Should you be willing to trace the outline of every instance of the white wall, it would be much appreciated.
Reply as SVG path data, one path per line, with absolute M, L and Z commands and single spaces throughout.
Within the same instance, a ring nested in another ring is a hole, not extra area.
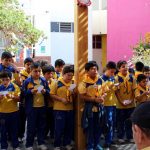
M 50 22 L 74 22 L 74 0 L 53 0 L 55 1 L 47 0 L 30 0 L 30 3 L 25 0 L 20 0 L 27 4 L 24 6 L 29 14 L 34 15 L 35 17 L 35 27 L 39 28 L 39 29 L 43 30 L 48 39 L 44 40 L 40 46 L 41 40 L 39 40 L 39 42 L 36 46 L 36 56 L 51 56 L 52 65 L 56 59 L 61 58 L 67 63 L 74 63 L 74 33 L 57 33 L 51 32 Z M 89 52 L 88 59 L 91 60 L 93 59 L 92 44 L 92 14 L 91 12 L 92 10 L 90 5 L 89 10 L 89 26 L 88 31 L 89 29 L 88 38 L 88 44 L 89 42 L 88 49 Z M 45 46 L 44 45 L 46 46 L 46 51 L 45 53 L 41 53 L 41 46 Z M 31 10 L 31 11 L 28 10 L 32 9 Z
M 93 11 L 92 14 L 92 27 L 93 25 L 92 32 L 94 34 L 107 34 L 107 10 L 95 10 L 97 11 Z
M 92 10 L 93 8 L 92 15 L 92 33 L 95 34 L 107 34 L 107 0 L 93 0 Z

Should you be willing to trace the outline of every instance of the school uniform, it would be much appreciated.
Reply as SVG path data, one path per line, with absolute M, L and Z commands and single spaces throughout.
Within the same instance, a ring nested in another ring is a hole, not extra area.
M 63 143 L 63 146 L 67 146 L 71 144 L 71 142 L 73 131 L 73 104 L 72 93 L 73 92 L 69 91 L 69 88 L 72 83 L 73 82 L 67 83 L 65 82 L 61 76 L 58 80 L 59 81 L 52 82 L 51 86 L 51 90 L 50 94 L 52 95 L 56 95 L 62 98 L 64 98 L 70 102 L 68 104 L 64 104 L 64 103 L 60 101 L 54 100 L 54 104 L 53 107 L 55 123 L 54 122 L 55 127 L 54 132 L 54 147 L 60 147 L 62 143 Z M 63 142 L 61 140 L 63 136 Z
M 57 72 L 57 70 L 54 74 L 54 79 L 58 80 L 59 77 L 62 77 L 62 73 L 61 72 Z
M 1 63 L 0 66 L 0 72 L 3 71 L 11 72 L 13 76 L 13 80 L 18 80 L 19 76 L 19 72 L 17 70 L 16 71 L 14 67 L 10 65 L 6 67 Z
M 140 71 L 135 71 L 135 76 L 134 74 L 135 78 L 136 80 L 138 76 L 139 75 L 144 73 Z
M 150 96 L 150 93 L 149 95 L 145 95 L 141 96 L 144 92 L 148 92 L 149 90 L 149 89 L 147 86 L 146 89 L 143 88 L 139 85 L 137 85 L 137 87 L 135 91 L 135 97 L 137 106 L 138 105 L 149 100 Z M 139 95 L 140 97 L 140 101 L 139 101 L 136 99 Z
M 117 135 L 119 139 L 123 139 L 125 134 L 126 134 L 126 138 L 129 140 L 133 138 L 132 135 L 132 125 L 130 120 L 129 119 L 135 107 L 135 100 L 134 102 L 135 96 L 136 80 L 134 78 L 131 74 L 127 74 L 127 76 L 125 77 L 119 72 L 115 79 L 116 79 L 116 83 L 117 81 L 120 85 L 119 84 L 119 88 L 116 92 L 117 100 L 116 106 L 117 108 Z M 120 103 L 120 102 L 124 102 L 125 100 L 129 100 L 132 102 L 129 105 L 125 106 Z
M 114 85 L 115 81 L 114 77 L 108 77 L 104 74 L 103 73 L 102 78 L 104 82 L 104 85 L 105 91 L 107 94 L 104 101 L 104 106 L 106 114 L 106 118 L 107 122 L 109 129 L 108 127 L 108 132 L 105 138 L 105 144 L 108 146 L 110 146 L 112 142 L 114 134 L 116 119 L 116 103 L 117 99 L 115 94 L 115 90 L 117 89 Z M 111 89 L 110 87 L 111 85 Z
M 1 149 L 7 149 L 8 147 L 7 138 L 8 134 L 11 138 L 13 148 L 17 148 L 19 146 L 18 137 L 18 120 L 19 122 L 18 109 L 17 102 L 12 98 L 7 98 L 5 95 L 0 101 L 0 121 L 1 143 Z M 8 86 L 8 87 L 3 86 L 5 85 L 0 85 L 0 92 L 7 91 L 8 91 L 8 94 L 13 94 L 11 95 L 19 96 L 20 94 L 20 90 L 18 86 L 12 83 L 11 82 Z
M 87 150 L 91 150 L 95 149 L 100 150 L 102 149 L 99 144 L 102 131 L 104 131 L 104 127 L 106 127 L 106 123 L 104 115 L 104 106 L 95 102 L 85 101 L 85 102 L 82 115 L 81 123 L 82 127 L 86 134 L 87 140 Z M 84 94 L 92 98 L 95 98 L 101 96 L 103 92 L 102 88 L 103 80 L 98 76 L 93 80 L 87 75 L 85 75 L 83 80 L 79 85 L 78 90 L 80 94 Z
M 27 120 L 27 132 L 26 147 L 33 147 L 34 137 L 37 130 L 37 135 L 38 145 L 42 145 L 46 142 L 44 142 L 45 137 L 46 119 L 46 111 L 47 101 L 46 96 L 49 95 L 50 90 L 49 89 L 47 81 L 44 78 L 40 77 L 37 81 L 33 80 L 32 76 L 31 76 L 24 81 L 23 86 L 23 90 L 25 98 L 25 109 Z M 42 85 L 46 91 L 46 93 L 44 94 L 40 93 L 36 93 L 34 96 L 31 92 L 31 90 L 36 86 L 40 86 L 38 85 Z
M 19 105 L 19 137 L 22 142 L 22 140 L 23 136 L 24 138 L 25 130 L 26 121 L 25 106 L 24 105 L 25 101 L 23 92 L 21 89 L 21 93 L 20 98 L 21 96 L 20 100 L 21 98 Z M 23 84 L 23 82 L 31 75 L 25 70 L 27 69 L 22 69 L 20 72 L 20 76 L 22 84 Z
M 50 94 L 47 98 L 48 102 L 48 106 L 46 112 L 46 137 L 48 134 L 49 133 L 50 138 L 54 139 L 54 121 L 53 106 L 54 104 L 52 99 L 50 98 Z M 51 79 L 48 81 L 49 89 L 53 81 L 54 83 L 55 81 L 55 80 Z

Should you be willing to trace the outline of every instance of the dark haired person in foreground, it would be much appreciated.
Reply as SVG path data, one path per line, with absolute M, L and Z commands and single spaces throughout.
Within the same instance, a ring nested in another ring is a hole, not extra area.
M 132 126 L 134 140 L 137 147 L 137 150 L 150 150 L 150 108 L 149 110 L 150 106 L 150 102 L 148 101 L 149 102 L 145 102 L 141 104 L 136 108 L 131 116 Z

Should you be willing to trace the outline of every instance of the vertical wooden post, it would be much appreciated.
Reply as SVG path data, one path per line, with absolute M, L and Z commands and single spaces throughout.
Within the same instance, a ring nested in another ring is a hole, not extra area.
M 83 76 L 84 72 L 84 66 L 85 64 L 88 60 L 88 8 L 86 7 L 79 7 L 77 4 L 76 0 L 75 1 L 75 6 L 74 25 L 75 33 L 74 31 L 75 37 L 74 35 L 75 42 L 74 49 L 75 67 L 75 82 L 78 84 L 81 80 Z M 75 138 L 76 150 L 84 150 L 86 146 L 85 143 L 85 137 L 83 133 L 83 131 L 81 127 L 81 109 L 83 102 L 79 99 L 79 95 L 75 103 L 75 110 L 76 114 L 75 119 Z
M 104 68 L 106 66 L 107 60 L 107 35 L 102 35 L 102 67 Z

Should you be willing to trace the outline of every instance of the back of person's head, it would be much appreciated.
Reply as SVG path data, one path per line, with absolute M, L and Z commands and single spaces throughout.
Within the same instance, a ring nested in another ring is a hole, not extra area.
M 55 67 L 60 67 L 65 65 L 65 62 L 61 59 L 57 59 L 55 62 Z
M 12 76 L 12 73 L 7 71 L 3 71 L 1 72 L 0 73 L 0 79 L 5 78 L 10 78 L 11 80 Z
M 145 79 L 147 79 L 147 77 L 143 74 L 139 74 L 137 77 L 137 81 L 138 83 Z
M 135 67 L 136 71 L 138 71 L 142 72 L 144 68 L 144 64 L 141 62 L 139 61 L 135 63 Z
M 134 111 L 131 116 L 131 120 L 133 125 L 137 125 L 150 141 L 150 101 L 148 101 L 143 103 L 142 103 L 136 107 Z
M 65 66 L 63 69 L 62 74 L 71 73 L 75 74 L 74 73 L 74 69 L 73 65 L 67 65 L 69 66 Z
M 27 62 L 33 63 L 33 59 L 29 57 L 27 57 L 26 59 L 25 57 L 24 64 L 29 63 Z
M 129 73 L 134 75 L 135 74 L 135 70 L 132 68 L 130 68 L 128 69 Z
M 117 62 L 117 69 L 120 69 L 122 65 L 126 64 L 128 63 L 124 60 L 121 60 Z
M 116 69 L 116 63 L 112 61 L 109 61 L 106 65 L 106 69 L 108 70 L 109 69 Z
M 10 52 L 6 52 L 6 51 L 2 53 L 1 57 L 2 61 L 3 59 L 7 59 L 12 58 L 12 54 Z
M 42 66 L 42 71 L 43 75 L 48 72 L 55 72 L 55 70 L 53 66 L 47 65 L 43 67 Z
M 46 60 L 41 60 L 40 63 L 41 68 L 47 65 L 48 65 L 48 61 Z
M 85 66 L 85 70 L 88 71 L 91 69 L 89 68 L 96 67 L 98 71 L 99 68 L 97 63 L 96 62 L 96 61 L 90 61 L 86 63 Z
M 144 66 L 144 68 L 143 72 L 149 72 L 150 71 L 150 67 L 148 66 Z
M 37 62 L 33 62 L 30 67 L 31 69 L 31 70 L 39 68 L 41 68 L 40 64 Z

